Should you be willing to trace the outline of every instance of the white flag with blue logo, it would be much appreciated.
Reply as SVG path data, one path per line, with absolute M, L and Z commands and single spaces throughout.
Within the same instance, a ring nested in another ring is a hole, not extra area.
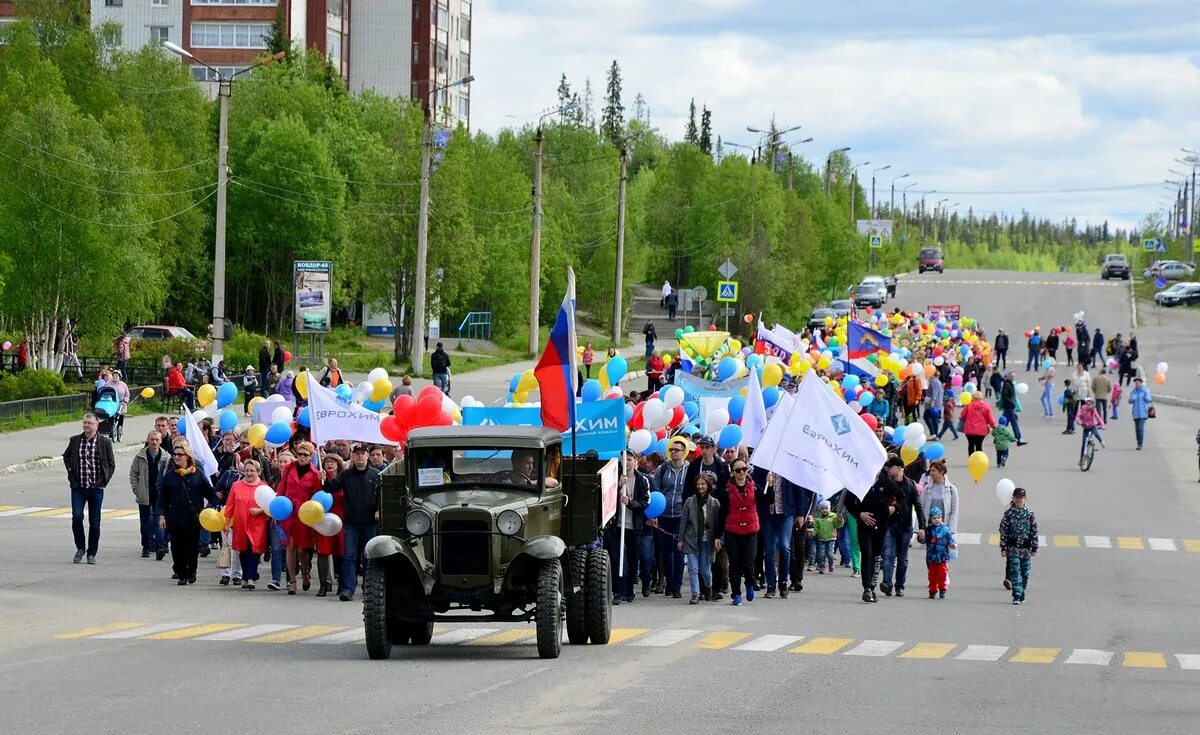
M 861 499 L 874 483 L 888 455 L 874 433 L 812 370 L 802 380 L 792 405 L 786 410 L 776 410 L 750 460 L 751 464 L 779 474 L 794 483 L 828 497 L 844 487 Z

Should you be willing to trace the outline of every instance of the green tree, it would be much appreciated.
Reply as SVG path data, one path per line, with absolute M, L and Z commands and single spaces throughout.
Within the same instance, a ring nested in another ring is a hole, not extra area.
M 694 99 L 692 98 L 689 105 L 689 112 L 688 119 L 685 130 L 684 138 L 685 142 L 697 145 L 699 144 L 699 137 Z
M 705 104 L 702 112 L 700 130 L 698 144 L 701 150 L 707 154 L 712 155 L 713 151 L 712 143 L 711 118 L 711 112 Z
M 624 109 L 621 99 L 621 74 L 618 62 L 614 59 L 607 73 L 605 104 L 601 120 L 601 133 L 606 140 L 615 145 L 619 145 L 623 137 L 624 125 Z

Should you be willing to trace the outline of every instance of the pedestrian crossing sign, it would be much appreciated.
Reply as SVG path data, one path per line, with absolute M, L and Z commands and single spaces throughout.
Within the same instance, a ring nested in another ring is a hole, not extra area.
M 1157 247 L 1156 249 L 1158 253 L 1167 253 L 1167 248 L 1166 243 L 1160 240 L 1157 240 Z
M 1155 238 L 1144 238 L 1143 241 L 1143 247 L 1145 251 L 1153 251 L 1156 249 L 1157 241 Z
M 1200 237 L 1198 237 L 1193 239 L 1193 253 L 1200 253 Z
M 717 302 L 734 302 L 738 301 L 738 282 L 734 281 L 718 281 Z
M 871 235 L 869 243 L 871 248 L 882 248 L 882 236 L 875 234 L 876 235 Z

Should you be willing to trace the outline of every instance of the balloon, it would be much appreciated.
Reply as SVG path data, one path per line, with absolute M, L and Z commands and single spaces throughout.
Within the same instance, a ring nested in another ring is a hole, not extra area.
M 302 426 L 307 427 L 311 427 L 311 416 L 309 407 L 305 406 L 299 413 L 296 418 L 296 422 Z
M 857 399 L 859 404 L 864 408 L 868 407 L 875 399 L 874 394 L 869 391 L 863 391 Z
M 154 389 L 150 387 L 145 387 L 140 393 L 142 398 L 147 400 L 154 397 L 155 393 Z
M 897 426 L 891 434 L 892 443 L 896 445 L 903 445 L 906 428 L 903 426 Z
M 779 388 L 775 386 L 764 388 L 763 395 L 764 406 L 767 408 L 771 408 L 777 404 L 782 394 Z
M 206 508 L 199 513 L 199 521 L 201 526 L 206 530 L 210 532 L 219 532 L 225 529 L 225 518 L 220 512 L 213 508 Z
M 1166 381 L 1166 375 L 1163 373 L 1155 373 L 1154 380 L 1157 385 L 1163 385 Z
M 958 401 L 960 405 L 965 407 L 971 403 L 973 399 L 973 394 L 964 392 L 959 395 Z
M 769 363 L 763 368 L 762 379 L 762 385 L 765 387 L 772 387 L 777 386 L 781 383 L 783 376 L 783 370 L 782 366 L 776 363 Z
M 265 444 L 265 439 L 268 429 L 267 425 L 261 424 L 253 424 L 248 428 L 246 436 L 247 441 L 252 447 L 261 449 Z
M 318 502 L 322 507 L 324 512 L 328 513 L 332 507 L 333 503 L 333 496 L 329 493 L 323 490 L 313 493 L 312 500 Z
M 372 401 L 378 401 L 386 399 L 390 394 L 392 389 L 392 385 L 386 377 L 379 380 L 370 382 L 371 389 L 369 394 Z
M 729 400 L 728 409 L 731 421 L 736 422 L 740 421 L 744 412 L 745 402 L 745 397 L 738 395 Z
M 288 424 L 293 420 L 293 409 L 286 406 L 281 406 L 273 410 L 271 416 L 271 424 L 279 424 L 281 423 Z
M 203 410 L 197 410 L 192 413 L 192 417 L 194 421 L 198 424 L 209 417 L 207 412 Z
M 412 413 L 410 424 L 413 427 L 429 426 L 438 418 L 442 411 L 441 393 L 438 389 L 437 395 L 427 394 L 420 396 Z M 517 402 L 525 402 L 521 400 Z
M 1156 374 L 1166 374 L 1168 371 L 1169 365 L 1165 362 L 1158 362 L 1156 368 Z
M 255 503 L 259 508 L 265 512 L 269 512 L 270 504 L 276 497 L 275 493 L 272 488 L 266 485 L 260 485 L 255 488 L 254 497 Z
M 1030 387 L 1024 382 L 1016 384 L 1015 389 L 1017 393 L 1023 395 L 1027 393 Z
M 219 428 L 222 432 L 233 431 L 237 426 L 238 422 L 238 418 L 235 412 L 229 409 L 226 409 L 219 414 L 218 423 Z
M 945 455 L 945 449 L 944 445 L 938 442 L 934 442 L 927 445 L 924 449 L 924 453 L 927 459 L 931 461 L 942 459 Z
M 581 392 L 581 397 L 584 402 L 593 402 L 601 399 L 603 392 L 599 379 L 590 379 L 584 382 Z
M 988 457 L 983 451 L 976 451 L 970 455 L 967 463 L 969 472 L 973 480 L 977 483 L 988 471 L 990 464 Z
M 742 442 L 743 434 L 741 427 L 734 424 L 730 424 L 722 429 L 718 438 L 717 444 L 719 449 L 723 450 L 736 447 Z
M 1003 505 L 1007 505 L 1011 500 L 1015 485 L 1013 481 L 1007 478 L 1003 478 L 997 482 L 995 490 L 997 498 Z
M 291 428 L 289 423 L 274 423 L 268 428 L 264 438 L 265 443 L 274 446 L 281 446 L 287 443 L 291 436 Z
M 718 408 L 708 413 L 706 424 L 707 434 L 711 435 L 715 435 L 725 426 L 729 423 L 729 414 L 727 410 L 722 408 Z
M 348 385 L 343 383 L 335 389 L 335 396 L 341 401 L 345 403 L 350 403 L 353 396 L 353 389 Z
M 665 405 L 671 408 L 682 405 L 686 396 L 682 388 L 678 386 L 670 386 L 663 391 L 661 397 Z
M 670 409 L 671 416 L 668 422 L 668 426 L 674 427 L 681 426 L 687 417 L 683 407 L 681 406 L 676 406 Z
M 292 353 L 289 351 L 284 351 L 283 357 L 285 363 L 291 362 L 292 358 Z
M 197 403 L 203 407 L 207 407 L 217 400 L 217 392 L 215 387 L 210 384 L 204 384 L 199 387 L 196 394 Z
M 276 394 L 272 394 L 266 398 L 266 402 L 270 403 L 277 402 L 284 402 L 286 399 L 282 395 Z
M 628 365 L 626 359 L 618 355 L 610 359 L 604 366 L 604 373 L 607 377 L 610 386 L 617 386 L 628 371 Z
M 876 431 L 878 428 L 878 421 L 877 417 L 869 413 L 864 413 L 859 415 L 864 422 L 870 427 L 872 431 Z
M 234 403 L 237 397 L 238 391 L 237 385 L 230 381 L 222 384 L 217 391 L 216 398 L 218 408 L 223 408 Z
M 380 431 L 383 436 L 390 441 L 397 443 L 401 443 L 407 434 L 407 428 L 401 424 L 395 415 L 383 417 L 380 424 Z
M 532 369 L 528 369 L 519 374 L 517 389 L 518 392 L 530 392 L 539 388 L 536 378 Z
M 648 504 L 644 511 L 645 519 L 651 519 L 657 518 L 666 508 L 666 500 L 664 495 L 658 491 L 652 491 L 650 494 L 650 499 Z
M 933 361 L 935 366 L 940 367 L 945 363 L 945 359 L 939 354 Z M 940 347 L 936 349 L 940 352 Z
M 858 387 L 860 380 L 857 375 L 844 375 L 842 382 L 842 386 L 844 390 L 852 390 Z
M 628 442 L 628 446 L 631 451 L 638 454 L 643 454 L 647 451 L 654 440 L 652 435 L 647 429 L 639 429 L 630 434 Z
M 963 376 L 960 374 L 954 374 L 951 379 L 951 387 L 961 387 L 963 384 Z
M 364 401 L 362 405 L 369 410 L 375 412 L 381 412 L 386 405 L 386 399 L 376 400 L 378 401 L 372 400 Z
M 313 500 L 309 500 L 301 504 L 298 513 L 298 517 L 304 525 L 311 526 L 321 520 L 325 512 L 323 506 L 317 501 Z
M 732 357 L 726 356 L 720 360 L 717 367 L 716 378 L 719 381 L 724 381 L 734 377 L 738 371 L 738 363 L 736 359 Z
M 380 380 L 385 380 L 389 377 L 386 368 L 378 367 L 369 372 L 366 382 L 373 384 Z
M 901 448 L 900 455 L 902 460 L 906 466 L 910 464 L 916 460 L 920 453 L 916 448 L 910 447 L 907 443 Z
M 400 421 L 404 423 L 409 423 L 412 412 L 415 408 L 416 400 L 412 395 L 399 395 L 393 403 L 393 414 Z
M 685 415 L 691 419 L 698 417 L 699 413 L 699 404 L 694 401 L 688 401 L 683 404 L 683 408 L 685 412 Z
M 886 375 L 882 374 L 876 376 L 874 381 L 876 386 L 880 387 L 884 387 L 888 385 L 889 381 Z
M 656 429 L 666 425 L 666 423 L 670 416 L 670 412 L 660 398 L 651 398 L 644 402 L 643 414 L 643 420 L 647 427 Z
M 11 341 L 5 341 L 0 347 L 1 347 L 6 351 L 12 348 L 12 344 Z
M 330 513 L 326 513 L 318 522 L 312 525 L 313 529 L 322 535 L 328 537 L 337 535 L 342 530 L 343 524 L 342 519 L 335 514 Z
M 256 396 L 250 399 L 248 403 L 248 407 L 251 415 L 253 415 L 254 408 L 260 404 L 267 402 L 266 399 L 261 396 Z
M 288 498 L 283 496 L 278 496 L 271 500 L 269 507 L 269 514 L 271 518 L 278 522 L 286 521 L 292 515 L 294 508 L 292 501 Z
M 670 353 L 662 355 L 664 366 L 670 366 L 674 362 L 674 358 Z
M 927 442 L 924 434 L 919 432 L 913 432 L 910 427 L 905 433 L 905 440 L 902 446 L 919 451 L 922 445 Z
M 296 393 L 302 398 L 307 399 L 308 397 L 308 385 L 309 373 L 305 370 L 299 373 L 295 378 L 293 383 L 293 387 Z

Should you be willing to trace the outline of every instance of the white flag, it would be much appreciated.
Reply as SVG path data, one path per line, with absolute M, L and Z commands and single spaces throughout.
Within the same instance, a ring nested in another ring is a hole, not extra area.
M 342 402 L 333 390 L 320 385 L 313 381 L 309 381 L 309 411 L 312 437 L 315 442 L 324 443 L 333 440 L 347 440 L 375 444 L 395 444 L 383 436 L 380 429 L 382 419 L 381 415 L 360 405 Z
M 191 413 L 183 406 L 181 420 L 186 424 L 185 437 L 192 450 L 196 462 L 211 485 L 211 477 L 219 472 L 219 464 L 212 450 Z
M 874 483 L 888 455 L 874 433 L 821 379 L 808 371 L 789 410 L 777 410 L 750 460 L 752 464 L 780 474 L 792 482 L 826 496 L 831 495 L 844 487 L 861 499 Z
M 742 444 L 751 448 L 757 447 L 767 426 L 766 409 L 758 376 L 758 369 L 751 369 L 743 412 L 741 425 L 743 434 Z

